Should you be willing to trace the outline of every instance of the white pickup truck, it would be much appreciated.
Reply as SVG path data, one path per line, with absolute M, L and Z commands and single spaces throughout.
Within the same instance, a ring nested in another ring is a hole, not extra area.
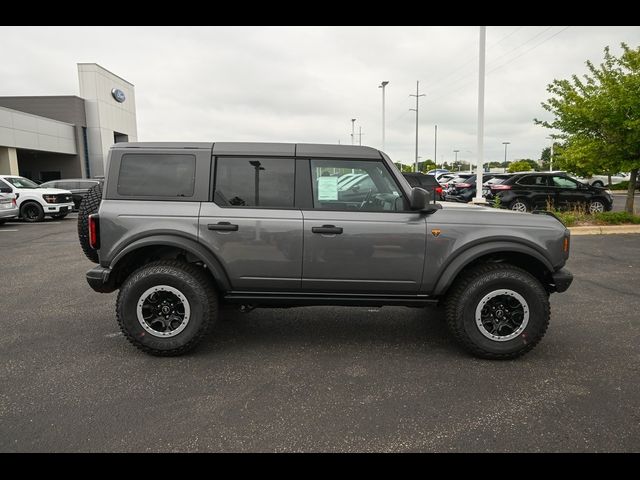
M 0 193 L 10 193 L 15 194 L 20 217 L 25 221 L 30 222 L 38 222 L 43 220 L 46 215 L 56 218 L 63 218 L 73 210 L 74 205 L 71 191 L 52 188 L 42 188 L 34 182 L 24 177 L 9 175 L 0 175 Z

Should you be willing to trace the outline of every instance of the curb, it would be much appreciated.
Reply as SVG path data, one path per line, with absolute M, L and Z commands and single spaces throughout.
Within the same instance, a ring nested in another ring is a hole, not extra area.
M 585 235 L 608 234 L 619 234 L 640 233 L 640 225 L 614 225 L 612 226 L 593 226 L 571 227 L 569 229 L 572 236 L 577 235 Z

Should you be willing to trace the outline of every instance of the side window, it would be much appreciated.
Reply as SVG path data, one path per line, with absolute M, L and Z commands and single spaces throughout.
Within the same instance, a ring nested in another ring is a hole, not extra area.
M 553 185 L 557 187 L 568 189 L 576 189 L 578 188 L 577 183 L 570 179 L 565 177 L 558 177 L 554 176 L 553 179 Z
M 521 185 L 530 186 L 537 186 L 541 187 L 543 186 L 547 186 L 546 177 L 538 175 L 529 175 L 521 178 L 517 183 Z
M 117 191 L 119 195 L 128 196 L 175 197 L 192 197 L 194 192 L 196 159 L 194 155 L 172 154 L 124 154 L 122 158 L 118 178 Z
M 279 158 L 220 157 L 216 158 L 216 168 L 214 201 L 217 205 L 227 207 L 254 207 L 277 208 L 293 208 L 294 202 L 295 163 L 294 158 Z
M 386 211 L 400 211 L 405 210 L 404 201 L 400 189 L 382 162 L 370 161 L 320 160 L 311 160 L 311 167 L 314 209 L 347 210 Z

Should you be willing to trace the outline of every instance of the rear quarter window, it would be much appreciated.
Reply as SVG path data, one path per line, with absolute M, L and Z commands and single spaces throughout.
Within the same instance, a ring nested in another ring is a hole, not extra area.
M 194 193 L 196 160 L 195 155 L 177 154 L 126 154 L 122 156 L 118 177 L 117 193 L 122 196 L 179 197 L 192 197 Z

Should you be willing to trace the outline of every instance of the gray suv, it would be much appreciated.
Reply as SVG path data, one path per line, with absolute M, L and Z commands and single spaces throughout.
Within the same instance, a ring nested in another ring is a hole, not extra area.
M 97 292 L 119 291 L 116 304 L 117 320 L 128 341 L 149 354 L 166 356 L 183 354 L 196 346 L 215 324 L 225 304 L 249 308 L 320 305 L 420 307 L 443 303 L 447 323 L 456 340 L 468 351 L 483 358 L 504 359 L 516 357 L 532 349 L 543 336 L 550 320 L 549 294 L 567 290 L 573 278 L 563 267 L 569 256 L 569 232 L 555 216 L 512 212 L 471 205 L 430 203 L 425 189 L 411 188 L 386 154 L 370 147 L 310 144 L 217 143 L 121 143 L 111 147 L 104 186 L 97 186 L 85 196 L 78 220 L 81 243 L 88 257 L 100 264 L 87 273 L 88 284 Z

